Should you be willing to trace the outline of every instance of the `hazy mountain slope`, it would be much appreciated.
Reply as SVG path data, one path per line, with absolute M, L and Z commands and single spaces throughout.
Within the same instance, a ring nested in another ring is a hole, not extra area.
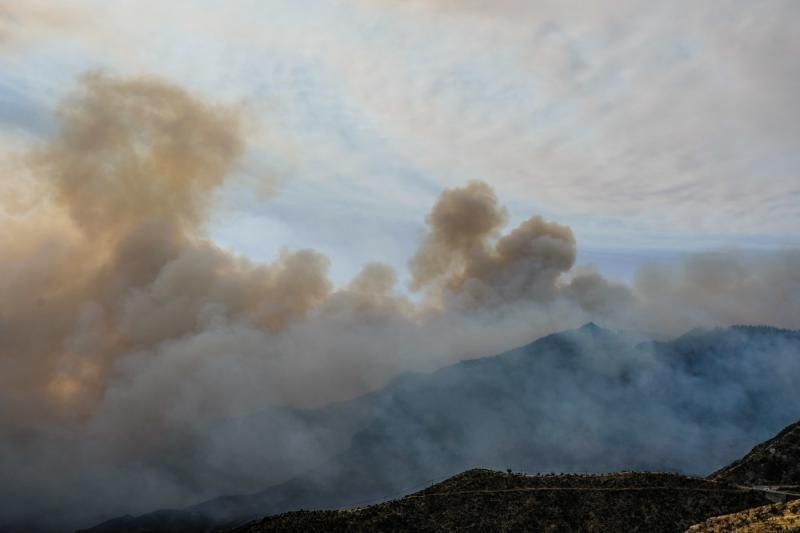
M 716 472 L 709 477 L 716 480 L 749 485 L 795 485 L 800 486 L 800 421 L 789 426 L 776 436 L 768 441 L 758 445 L 744 457 Z
M 593 476 L 568 475 L 556 476 L 529 476 L 481 470 L 472 470 L 401 499 L 355 510 L 295 512 L 267 518 L 233 530 L 238 533 L 327 531 L 333 532 L 410 531 L 495 531 L 680 532 L 703 518 L 731 510 L 743 509 L 767 501 L 761 494 L 720 483 L 670 474 L 628 473 Z
M 759 507 L 731 514 L 709 518 L 705 521 L 690 528 L 688 533 L 773 533 L 793 531 L 800 531 L 800 500 L 796 500 L 786 503 L 782 503 Z
M 162 526 L 153 514 L 92 531 L 182 531 L 181 515 L 191 527 L 223 525 L 289 510 L 345 507 L 401 495 L 427 481 L 478 466 L 532 472 L 597 472 L 621 470 L 679 470 L 703 475 L 743 455 L 749 448 L 798 418 L 800 395 L 800 337 L 799 333 L 766 328 L 735 328 L 694 332 L 667 343 L 641 343 L 632 336 L 588 325 L 580 329 L 553 335 L 498 356 L 462 362 L 429 374 L 405 374 L 380 391 L 309 415 L 302 423 L 303 430 L 321 435 L 314 445 L 316 449 L 331 441 L 331 457 L 321 460 L 316 469 L 249 496 L 219 498 L 169 515 L 169 525 Z M 349 441 L 335 429 L 338 424 L 352 430 Z

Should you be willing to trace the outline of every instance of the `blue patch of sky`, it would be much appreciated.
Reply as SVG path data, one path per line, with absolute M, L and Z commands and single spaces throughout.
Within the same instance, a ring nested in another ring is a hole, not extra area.
M 33 95 L 33 89 L 29 87 L 25 83 L 0 75 L 0 126 L 6 131 L 34 136 L 40 136 L 51 134 L 55 128 L 55 122 L 49 108 Z
M 212 239 L 256 260 L 270 260 L 284 247 L 295 249 L 310 247 L 328 255 L 332 262 L 331 276 L 337 284 L 346 283 L 367 261 L 384 261 L 401 270 L 417 244 L 420 225 L 429 206 L 423 200 L 414 206 L 395 198 L 380 198 L 381 184 L 360 182 L 362 176 L 349 176 L 336 167 L 336 162 L 314 159 L 315 146 L 297 146 L 301 160 L 299 173 L 283 179 L 277 196 L 266 199 L 251 194 L 234 180 L 221 193 L 221 204 L 236 205 L 236 212 L 224 219 L 216 218 L 212 226 Z M 383 180 L 391 195 L 391 188 L 402 186 L 402 194 L 409 197 L 434 198 L 440 190 L 412 162 L 397 155 L 388 141 L 366 124 L 357 109 L 349 108 L 338 95 L 335 81 L 327 78 L 318 64 L 294 63 L 289 79 L 294 97 L 290 103 L 291 111 L 286 120 L 292 136 L 301 139 L 318 138 L 327 143 L 336 143 L 336 150 L 358 154 L 360 163 L 359 174 L 374 175 L 376 180 Z M 257 88 L 256 97 L 271 98 L 288 89 L 263 82 Z M 258 154 L 258 158 L 269 162 L 270 154 Z

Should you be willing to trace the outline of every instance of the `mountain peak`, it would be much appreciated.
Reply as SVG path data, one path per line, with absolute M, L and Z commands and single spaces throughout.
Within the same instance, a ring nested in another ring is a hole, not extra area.
M 588 322 L 579 328 L 578 331 L 585 333 L 595 334 L 606 331 L 605 329 L 599 326 L 593 322 Z

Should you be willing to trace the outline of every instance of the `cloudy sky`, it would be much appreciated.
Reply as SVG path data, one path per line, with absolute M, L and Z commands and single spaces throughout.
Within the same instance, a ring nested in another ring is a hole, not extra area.
M 793 0 L 643 2 L 620 0 L 598 3 L 538 0 L 248 0 L 212 1 L 0 0 L 0 164 L 11 165 L 17 152 L 55 133 L 54 109 L 85 72 L 98 69 L 119 76 L 155 75 L 209 100 L 242 108 L 248 127 L 247 153 L 216 199 L 211 234 L 216 243 L 257 260 L 272 260 L 282 247 L 312 247 L 332 258 L 331 277 L 340 284 L 352 277 L 367 260 L 382 260 L 403 271 L 423 234 L 425 216 L 441 190 L 477 179 L 490 183 L 509 210 L 511 226 L 535 213 L 571 226 L 577 237 L 580 263 L 592 263 L 610 277 L 627 278 L 645 260 L 668 261 L 681 252 L 723 248 L 772 250 L 800 243 L 800 63 L 799 3 Z

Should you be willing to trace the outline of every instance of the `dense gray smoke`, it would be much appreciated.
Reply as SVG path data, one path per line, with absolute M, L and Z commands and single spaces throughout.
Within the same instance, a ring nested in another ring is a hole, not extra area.
M 328 258 L 312 250 L 287 251 L 272 264 L 257 264 L 224 251 L 208 240 L 204 231 L 214 191 L 233 171 L 247 146 L 237 111 L 207 103 L 178 87 L 155 79 L 118 79 L 92 73 L 60 108 L 60 133 L 30 154 L 18 182 L 39 202 L 4 217 L 0 232 L 0 438 L 0 521 L 46 515 L 51 522 L 85 526 L 104 517 L 184 504 L 223 493 L 255 490 L 312 467 L 332 452 L 315 448 L 313 437 L 281 418 L 279 433 L 230 422 L 275 406 L 318 406 L 374 390 L 405 370 L 430 370 L 458 360 L 499 352 L 542 335 L 592 321 L 667 337 L 695 327 L 748 323 L 800 328 L 800 252 L 744 258 L 725 253 L 697 256 L 678 266 L 645 268 L 632 286 L 616 284 L 591 271 L 572 275 L 576 244 L 571 229 L 535 216 L 504 234 L 505 214 L 489 184 L 478 182 L 444 192 L 428 216 L 429 231 L 410 263 L 413 290 L 425 296 L 416 304 L 397 288 L 397 275 L 388 265 L 368 264 L 350 284 L 336 291 L 327 276 Z M 226 433 L 214 432 L 225 421 Z

